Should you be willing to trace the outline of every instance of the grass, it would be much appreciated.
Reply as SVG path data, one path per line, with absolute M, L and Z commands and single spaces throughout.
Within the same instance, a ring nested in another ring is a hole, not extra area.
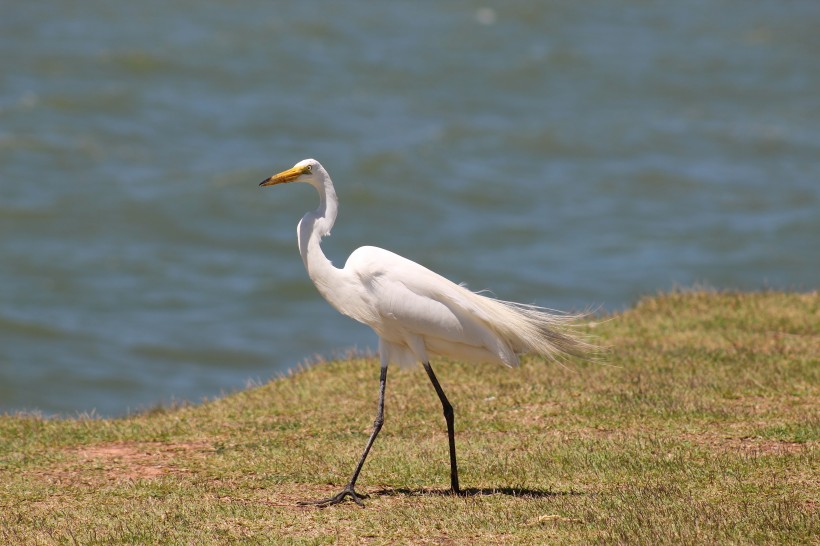
M 369 433 L 375 411 L 379 364 L 371 358 L 322 363 L 278 380 L 201 405 L 158 409 L 123 419 L 49 419 L 34 415 L 0 415 L 0 544 L 318 544 L 349 543 L 480 544 L 587 543 L 660 544 L 814 544 L 820 534 L 820 462 L 817 455 L 820 432 L 820 296 L 816 293 L 728 293 L 686 292 L 645 298 L 630 310 L 589 326 L 596 337 L 610 349 L 604 363 L 572 362 L 565 368 L 530 357 L 517 369 L 452 362 L 433 364 L 455 408 L 460 477 L 467 496 L 448 496 L 449 472 L 445 427 L 436 396 L 422 369 L 391 369 L 387 387 L 386 422 L 359 479 L 358 491 L 370 494 L 364 510 L 351 503 L 323 509 L 298 506 L 295 502 L 334 494 L 347 481 Z

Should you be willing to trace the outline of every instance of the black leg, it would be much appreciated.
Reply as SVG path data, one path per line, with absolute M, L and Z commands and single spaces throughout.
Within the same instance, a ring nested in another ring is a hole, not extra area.
M 358 505 L 363 506 L 360 496 L 354 490 L 355 483 L 363 466 L 367 456 L 384 422 L 384 401 L 386 384 L 387 366 L 383 365 L 381 368 L 379 393 L 378 408 L 373 430 L 370 436 L 363 453 L 349 482 L 341 492 L 331 497 L 315 501 L 304 501 L 297 503 L 301 505 L 315 505 L 323 507 L 333 505 L 342 502 L 347 495 Z
M 437 393 L 443 407 L 443 411 L 447 426 L 451 469 L 451 486 L 453 493 L 458 494 L 460 493 L 458 478 L 454 432 L 454 414 L 453 409 L 437 379 L 429 363 L 425 362 L 423 365 Z

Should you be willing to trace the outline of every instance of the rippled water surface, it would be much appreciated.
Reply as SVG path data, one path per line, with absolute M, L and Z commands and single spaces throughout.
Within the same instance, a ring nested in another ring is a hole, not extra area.
M 490 288 L 499 297 L 561 308 L 622 309 L 644 294 L 701 284 L 723 289 L 816 289 L 820 275 L 820 3 L 813 1 L 591 1 L 478 3 L 452 0 L 428 4 L 376 2 L 163 2 L 41 1 L 0 6 L 0 411 L 40 410 L 47 414 L 92 411 L 111 416 L 177 399 L 199 401 L 274 376 L 310 358 L 375 347 L 375 334 L 331 310 L 309 283 L 296 248 L 295 225 L 317 198 L 307 185 L 258 189 L 257 182 L 307 156 L 321 160 L 333 177 L 342 202 L 339 222 L 323 247 L 338 266 L 361 243 L 387 247 L 476 289 Z

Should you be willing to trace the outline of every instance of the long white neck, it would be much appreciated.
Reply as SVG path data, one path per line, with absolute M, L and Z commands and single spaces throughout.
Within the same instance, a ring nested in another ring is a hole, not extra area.
M 320 198 L 320 203 L 317 209 L 304 215 L 298 226 L 298 241 L 300 253 L 309 276 L 325 299 L 333 305 L 337 306 L 334 296 L 334 289 L 339 286 L 339 281 L 342 274 L 341 270 L 335 267 L 322 251 L 320 243 L 323 236 L 329 235 L 337 217 L 338 202 L 335 190 L 328 174 L 323 172 L 318 181 L 311 184 L 316 188 Z

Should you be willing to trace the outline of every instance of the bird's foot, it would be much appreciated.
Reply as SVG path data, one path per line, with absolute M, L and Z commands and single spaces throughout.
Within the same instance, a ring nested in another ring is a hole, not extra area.
M 303 505 L 309 505 L 321 507 L 325 507 L 341 503 L 348 495 L 358 506 L 365 507 L 361 499 L 368 497 L 365 494 L 361 495 L 355 492 L 352 484 L 348 484 L 341 492 L 331 497 L 314 501 L 301 501 L 296 504 Z

